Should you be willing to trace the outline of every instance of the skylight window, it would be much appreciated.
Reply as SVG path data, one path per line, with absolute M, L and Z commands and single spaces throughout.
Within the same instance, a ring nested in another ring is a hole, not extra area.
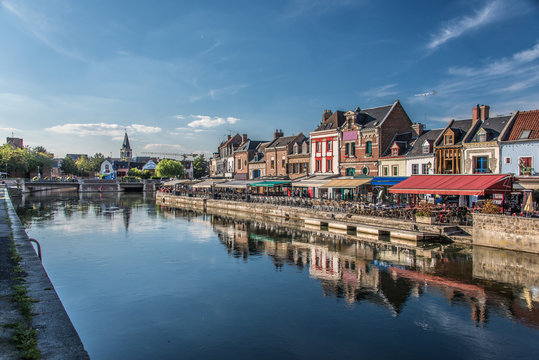
M 531 131 L 532 130 L 523 130 L 520 135 L 519 139 L 528 139 L 530 135 Z

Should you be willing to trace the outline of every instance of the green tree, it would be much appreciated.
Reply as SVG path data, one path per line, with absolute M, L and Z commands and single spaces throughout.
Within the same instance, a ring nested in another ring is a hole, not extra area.
M 158 164 L 155 171 L 157 176 L 162 177 L 170 177 L 185 178 L 185 171 L 183 165 L 179 161 L 168 159 L 162 159 Z
M 28 158 L 27 149 L 16 149 L 11 146 L 5 143 L 0 149 L 0 163 L 2 168 L 2 172 L 6 170 L 6 163 L 7 165 L 7 171 L 9 175 L 13 177 L 18 176 L 25 176 L 28 171 Z
M 38 146 L 26 151 L 25 154 L 27 160 L 27 164 L 28 171 L 35 171 L 39 169 L 42 173 L 46 168 L 50 169 L 53 165 L 53 159 L 52 154 L 48 153 L 43 146 Z
M 200 154 L 202 155 L 200 155 L 194 159 L 193 164 L 193 177 L 197 179 L 202 177 L 208 175 L 208 161 L 205 160 L 204 155 Z
M 88 174 L 92 171 L 92 167 L 89 159 L 85 156 L 81 156 L 76 160 L 75 164 L 79 173 L 83 176 Z
M 101 153 L 96 153 L 91 159 L 90 161 L 91 165 L 91 170 L 96 171 L 94 172 L 99 172 L 101 168 L 100 169 L 101 164 L 105 159 L 104 155 Z
M 62 160 L 61 164 L 62 170 L 65 174 L 69 175 L 73 175 L 78 174 L 78 170 L 74 160 L 69 156 L 67 154 L 63 160 Z

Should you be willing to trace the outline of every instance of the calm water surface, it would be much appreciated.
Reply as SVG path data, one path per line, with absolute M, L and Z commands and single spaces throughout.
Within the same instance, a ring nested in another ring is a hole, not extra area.
M 65 194 L 26 198 L 15 206 L 29 234 L 41 242 L 44 265 L 68 313 L 92 359 L 330 359 L 461 358 L 480 359 L 537 358 L 539 351 L 539 260 L 537 256 L 479 248 L 472 250 L 450 248 L 433 251 L 424 257 L 390 244 L 377 245 L 328 236 L 321 232 L 301 232 L 274 225 L 249 222 L 156 207 L 154 199 L 140 194 L 100 194 L 89 195 Z

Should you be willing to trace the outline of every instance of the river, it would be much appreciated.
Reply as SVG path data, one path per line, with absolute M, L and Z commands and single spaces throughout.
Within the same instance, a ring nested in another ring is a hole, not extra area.
M 317 231 L 306 232 L 269 223 L 250 222 L 158 207 L 153 197 L 135 193 L 82 195 L 66 193 L 29 197 L 13 202 L 29 235 L 41 242 L 44 266 L 92 359 L 357 359 L 433 358 L 452 359 L 536 359 L 539 352 L 539 256 L 482 248 L 439 247 L 428 256 L 417 256 L 413 251 L 393 245 L 354 241 Z

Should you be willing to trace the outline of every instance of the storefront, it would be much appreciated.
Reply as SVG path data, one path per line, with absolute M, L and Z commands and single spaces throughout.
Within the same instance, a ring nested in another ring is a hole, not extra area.
M 431 195 L 432 202 L 447 203 L 454 203 L 454 205 L 472 207 L 477 201 L 488 198 L 497 201 L 500 205 L 505 202 L 506 198 L 512 191 L 513 178 L 511 175 L 499 174 L 476 174 L 472 175 L 414 175 L 391 187 L 388 191 L 393 194 L 408 194 L 413 195 L 413 202 L 415 203 L 426 195 Z
M 371 179 L 369 178 L 358 179 L 354 178 L 337 178 L 339 179 L 334 179 L 321 186 L 322 189 L 329 189 L 328 196 L 330 199 L 347 200 L 358 200 L 360 194 L 365 193 L 366 189 L 362 188 L 370 183 Z

